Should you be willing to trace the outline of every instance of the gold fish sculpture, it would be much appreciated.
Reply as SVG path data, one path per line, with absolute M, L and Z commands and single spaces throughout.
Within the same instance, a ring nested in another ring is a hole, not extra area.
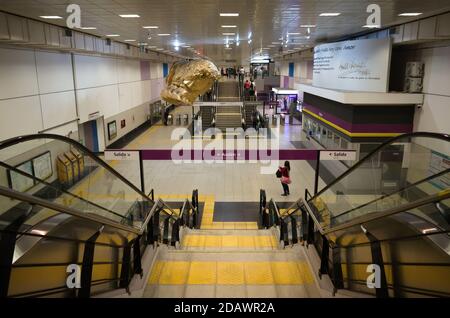
M 216 66 L 212 62 L 202 59 L 197 60 L 187 61 L 180 61 L 173 64 L 166 80 L 166 87 L 161 91 L 161 98 L 171 104 L 178 105 L 192 105 L 198 96 L 207 92 L 212 86 L 215 80 L 220 79 L 220 73 Z

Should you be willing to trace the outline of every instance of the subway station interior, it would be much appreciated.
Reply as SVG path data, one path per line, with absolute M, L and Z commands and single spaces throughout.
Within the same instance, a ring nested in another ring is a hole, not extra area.
M 450 298 L 450 4 L 448 0 L 105 0 L 0 0 L 0 298 L 213 298 L 217 299 L 328 298 Z

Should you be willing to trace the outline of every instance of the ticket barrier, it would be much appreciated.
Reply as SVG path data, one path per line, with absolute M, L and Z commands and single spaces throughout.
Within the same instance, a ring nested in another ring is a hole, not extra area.
M 183 125 L 185 125 L 185 126 L 189 124 L 189 116 L 188 114 L 184 114 L 183 117 Z
M 176 118 L 176 125 L 179 126 L 181 125 L 181 114 L 178 114 Z
M 73 185 L 73 171 L 71 161 L 63 154 L 61 154 L 57 156 L 57 169 L 58 179 L 61 184 L 63 188 L 67 188 Z

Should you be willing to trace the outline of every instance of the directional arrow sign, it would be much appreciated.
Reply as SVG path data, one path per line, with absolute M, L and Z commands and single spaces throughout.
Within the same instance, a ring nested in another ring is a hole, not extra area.
M 356 151 L 337 151 L 324 150 L 320 151 L 320 160 L 340 160 L 355 161 L 356 159 Z

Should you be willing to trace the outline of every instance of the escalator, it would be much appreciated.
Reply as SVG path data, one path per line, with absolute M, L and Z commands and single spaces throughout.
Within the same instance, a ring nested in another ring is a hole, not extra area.
M 275 200 L 261 200 L 261 215 L 265 227 L 277 226 L 280 240 L 285 246 L 300 243 L 314 246 L 320 261 L 318 268 L 319 277 L 326 275 L 331 281 L 335 292 L 343 289 L 380 297 L 450 297 L 450 291 L 450 207 L 450 136 L 431 133 L 413 133 L 394 138 L 382 144 L 315 195 L 311 196 L 307 190 L 304 199 L 300 199 L 287 209 L 279 209 Z
M 154 200 L 153 191 L 147 195 L 135 186 L 137 175 L 129 166 L 121 166 L 120 161 L 112 162 L 113 168 L 85 147 L 71 139 L 59 135 L 41 134 L 14 138 L 0 142 L 0 297 L 74 297 L 85 298 L 112 291 L 129 291 L 131 283 L 142 276 L 142 261 L 145 254 L 154 253 L 158 242 L 172 246 L 179 242 L 179 226 L 185 222 L 192 222 L 192 210 L 187 210 L 184 215 L 175 210 L 162 200 Z M 68 166 L 55 164 L 56 160 L 65 159 Z M 63 168 L 71 169 L 68 174 Z

